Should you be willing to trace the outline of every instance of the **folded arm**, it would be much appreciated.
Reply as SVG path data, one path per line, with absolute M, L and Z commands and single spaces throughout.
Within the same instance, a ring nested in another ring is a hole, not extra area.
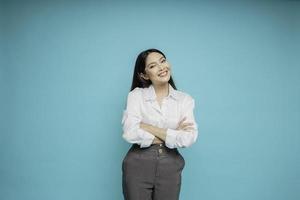
M 195 142 L 197 138 L 198 132 L 197 124 L 195 121 L 193 112 L 194 108 L 194 99 L 189 96 L 185 97 L 182 108 L 182 112 L 181 119 L 186 118 L 188 122 L 192 123 L 192 129 L 186 130 L 181 129 L 161 128 L 148 124 L 142 123 L 142 117 L 140 109 L 140 104 L 142 101 L 142 97 L 139 90 L 135 89 L 128 94 L 126 110 L 124 111 L 122 120 L 123 128 L 123 133 L 122 137 L 129 143 L 135 143 L 139 144 L 141 148 L 148 147 L 153 143 L 162 143 L 164 140 L 168 148 L 187 147 L 191 146 Z
M 193 124 L 190 127 L 182 129 L 160 128 L 149 124 L 141 123 L 140 124 L 140 128 L 150 133 L 164 141 L 165 141 L 167 147 L 172 148 L 182 148 L 191 146 L 196 140 L 198 135 L 198 127 L 194 117 L 193 111 L 195 106 L 194 101 L 194 99 L 189 96 L 187 96 L 184 101 L 182 109 L 182 118 L 186 118 L 188 120 L 185 122 Z
M 153 143 L 159 142 L 158 141 L 158 139 L 152 134 L 141 128 L 140 129 L 140 124 L 142 120 L 142 118 L 140 110 L 140 104 L 142 100 L 141 97 L 140 90 L 136 89 L 128 93 L 126 109 L 123 113 L 122 123 L 123 125 L 123 132 L 122 136 L 127 142 L 139 144 L 141 148 L 148 147 Z

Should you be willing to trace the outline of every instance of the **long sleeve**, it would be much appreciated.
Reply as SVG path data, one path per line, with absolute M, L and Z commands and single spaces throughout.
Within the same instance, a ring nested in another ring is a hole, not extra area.
M 152 143 L 152 142 L 155 137 L 155 136 L 148 132 L 140 128 L 139 125 L 142 120 L 141 112 L 140 108 L 142 101 L 142 97 L 140 92 L 137 87 L 136 89 L 128 93 L 126 109 L 125 111 L 124 109 L 122 121 L 123 128 L 123 132 L 122 136 L 127 142 L 131 143 L 135 143 L 139 144 L 141 148 L 149 147 Z
M 198 136 L 198 126 L 195 120 L 193 111 L 195 106 L 195 102 L 193 98 L 191 96 L 187 95 L 184 100 L 182 108 L 182 114 L 181 119 L 185 117 L 188 118 L 184 121 L 185 123 L 189 122 L 193 123 L 193 128 L 194 129 L 185 131 L 186 130 L 177 130 L 168 128 L 166 134 L 166 138 L 165 142 L 167 147 L 170 148 L 178 148 L 178 147 L 182 148 L 191 146 L 196 140 Z

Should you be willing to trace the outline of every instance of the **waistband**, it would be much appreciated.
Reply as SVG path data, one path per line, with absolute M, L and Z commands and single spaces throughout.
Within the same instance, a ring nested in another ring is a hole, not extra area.
M 166 147 L 167 148 L 165 144 L 166 143 L 163 143 L 159 144 L 152 144 L 148 147 L 144 147 L 146 148 L 153 147 Z M 132 147 L 137 148 L 141 148 L 139 144 L 134 143 L 133 145 L 132 143 Z
M 178 149 L 176 148 L 171 149 L 166 146 L 165 143 L 157 144 L 152 144 L 148 147 L 145 147 L 141 148 L 140 145 L 139 145 L 135 143 L 133 144 L 132 145 L 131 149 L 141 150 L 145 150 L 158 149 L 164 149 L 169 152 L 172 151 L 178 151 Z

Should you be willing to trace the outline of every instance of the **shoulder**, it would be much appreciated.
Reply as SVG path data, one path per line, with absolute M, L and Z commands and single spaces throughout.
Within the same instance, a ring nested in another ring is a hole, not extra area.
M 131 99 L 136 99 L 141 97 L 142 96 L 143 88 L 136 87 L 135 89 L 134 89 L 128 93 L 128 98 Z
M 195 102 L 194 101 L 194 99 L 189 93 L 178 90 L 175 90 L 176 95 L 178 100 L 183 103 Z

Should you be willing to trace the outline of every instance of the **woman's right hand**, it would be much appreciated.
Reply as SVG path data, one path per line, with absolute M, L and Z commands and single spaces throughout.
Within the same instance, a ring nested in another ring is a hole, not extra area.
M 155 137 L 152 143 L 153 144 L 161 144 L 165 141 L 159 139 L 158 137 Z
M 184 120 L 186 120 L 186 117 L 184 117 L 179 123 L 177 128 L 175 129 L 178 130 L 186 130 L 184 131 L 192 130 L 193 129 L 192 125 L 194 124 L 192 123 L 184 123 Z

